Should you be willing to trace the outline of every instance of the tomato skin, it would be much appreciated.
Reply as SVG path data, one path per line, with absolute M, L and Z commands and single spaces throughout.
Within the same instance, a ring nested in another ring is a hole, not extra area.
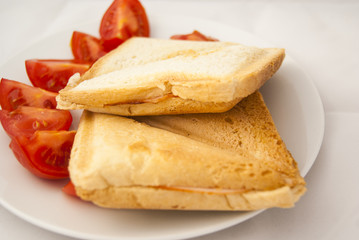
M 85 72 L 89 69 L 90 65 L 89 63 L 85 63 L 77 60 L 64 60 L 42 59 L 43 60 L 35 59 L 25 60 L 26 71 L 29 78 L 33 86 L 37 87 L 53 92 L 57 92 L 62 89 L 66 86 L 69 78 L 74 74 L 78 72 L 81 74 Z
M 104 48 L 107 52 L 109 52 L 116 48 L 124 42 L 125 41 L 118 38 L 112 38 L 114 39 L 104 40 L 103 39 L 102 44 Z
M 61 179 L 69 177 L 68 167 L 68 163 L 70 156 L 72 146 L 76 132 L 77 131 L 36 131 L 30 138 L 23 136 L 17 136 L 13 138 L 10 144 L 10 147 L 18 161 L 28 170 L 35 175 L 41 178 L 50 179 Z
M 149 37 L 150 33 L 150 28 L 147 16 L 145 10 L 139 0 L 114 0 L 110 6 L 105 13 L 102 19 L 99 32 L 101 37 L 104 41 L 104 46 L 106 51 L 109 51 L 115 48 L 120 44 L 130 38 L 136 36 Z
M 0 110 L 0 120 L 2 125 L 4 129 L 11 138 L 17 136 L 23 135 L 29 137 L 37 130 L 69 130 L 72 123 L 72 116 L 70 112 L 65 110 L 60 110 L 40 108 L 24 106 L 21 106 L 16 109 L 12 111 Z
M 15 109 L 20 106 L 31 106 L 35 107 L 55 109 L 57 104 L 56 99 L 57 93 L 55 93 L 41 89 L 42 88 L 33 87 L 20 82 L 15 81 L 2 78 L 0 84 L 0 104 L 3 110 L 11 111 Z
M 170 39 L 179 40 L 183 40 L 200 41 L 218 41 L 218 40 L 208 36 L 206 36 L 198 31 L 196 30 L 195 29 L 192 33 L 188 34 L 178 35 L 174 35 L 170 37 Z
M 73 196 L 78 197 L 76 193 L 75 187 L 72 182 L 71 179 L 62 189 L 63 192 L 71 196 Z
M 27 155 L 21 145 L 16 138 L 12 138 L 12 139 L 9 146 L 12 150 L 16 158 L 23 167 L 29 170 L 31 169 L 35 169 L 32 164 L 30 160 L 29 162 Z M 41 177 L 45 178 L 45 174 L 44 177 L 40 171 L 36 172 L 38 171 L 34 172 L 35 175 Z
M 77 31 L 74 31 L 71 40 L 71 46 L 72 52 L 75 58 L 75 59 L 92 64 L 93 63 L 98 59 L 103 56 L 107 53 L 104 49 L 103 45 L 101 40 L 95 37 L 85 33 Z

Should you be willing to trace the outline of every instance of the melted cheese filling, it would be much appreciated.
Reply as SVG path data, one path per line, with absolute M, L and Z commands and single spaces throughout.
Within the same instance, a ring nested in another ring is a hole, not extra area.
M 116 103 L 112 104 L 107 104 L 104 106 L 114 106 L 124 104 L 138 104 L 149 103 L 153 103 L 155 104 L 168 99 L 171 98 L 176 97 L 175 95 L 171 94 L 166 94 L 164 95 L 148 99 L 136 100 L 131 101 L 127 102 Z
M 172 187 L 164 186 L 160 186 L 156 188 L 158 188 L 168 190 L 180 191 L 193 192 L 201 193 L 220 194 L 243 193 L 248 191 L 249 190 L 241 189 L 231 189 L 213 188 L 206 188 L 188 187 Z

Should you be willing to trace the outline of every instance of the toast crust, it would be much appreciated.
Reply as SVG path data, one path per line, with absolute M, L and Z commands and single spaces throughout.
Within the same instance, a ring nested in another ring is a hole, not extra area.
M 249 191 L 245 193 L 235 193 L 225 194 L 197 192 L 190 192 L 151 187 L 140 187 L 111 187 L 104 189 L 94 191 L 90 191 L 79 188 L 76 188 L 77 193 L 84 200 L 93 201 L 97 206 L 108 208 L 133 209 L 150 209 L 173 210 L 193 210 L 238 211 L 243 211 L 256 210 L 275 207 L 286 208 L 294 207 L 294 204 L 305 191 L 305 188 L 299 186 L 292 188 L 287 186 L 272 190 L 264 191 Z
M 155 103 L 150 102 L 134 103 L 128 103 L 111 105 L 107 105 L 99 107 L 95 107 L 87 104 L 76 104 L 62 101 L 58 99 L 57 104 L 57 108 L 62 109 L 72 110 L 77 109 L 85 109 L 93 112 L 114 114 L 123 116 L 127 116 L 168 115 L 198 113 L 217 113 L 224 112 L 229 110 L 239 102 L 243 98 L 234 99 L 233 101 L 227 102 L 216 103 L 212 102 L 202 102 L 191 100 L 185 100 L 181 98 L 177 97 L 169 97 Z

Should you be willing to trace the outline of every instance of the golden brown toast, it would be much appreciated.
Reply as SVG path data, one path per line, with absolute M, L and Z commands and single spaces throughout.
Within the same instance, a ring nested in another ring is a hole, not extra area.
M 64 89 L 57 96 L 58 108 L 65 109 L 85 109 L 96 112 L 110 113 L 127 116 L 223 112 L 229 110 L 241 100 L 260 88 L 279 69 L 285 54 L 282 48 L 261 48 L 226 42 L 206 42 L 173 40 L 133 37 L 108 54 L 101 58 L 82 76 L 75 74 Z
M 253 210 L 274 207 L 291 207 L 306 191 L 304 179 L 301 177 L 295 161 L 290 154 L 278 133 L 260 92 L 255 92 L 226 113 L 214 114 L 196 114 L 172 116 L 159 116 L 137 117 L 133 119 L 112 115 L 84 111 L 72 150 L 69 171 L 78 195 L 84 200 L 91 201 L 100 206 L 111 208 L 171 209 L 192 210 Z

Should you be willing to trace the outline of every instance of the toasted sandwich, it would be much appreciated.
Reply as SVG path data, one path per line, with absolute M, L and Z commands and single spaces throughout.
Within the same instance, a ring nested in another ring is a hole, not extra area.
M 306 192 L 305 181 L 301 176 L 296 163 L 281 138 L 260 93 L 257 91 L 244 99 L 229 111 L 224 113 L 217 113 L 135 117 L 131 118 L 87 111 L 83 112 L 73 146 L 69 168 L 70 176 L 79 197 L 102 207 L 127 209 L 213 210 L 237 211 L 242 210 L 255 210 L 274 207 L 289 208 Z
M 149 38 L 133 37 L 111 52 L 101 58 L 83 75 L 76 74 L 71 77 L 66 87 L 60 91 L 57 100 L 59 109 L 84 109 L 96 112 L 109 113 L 126 116 L 202 113 L 212 113 L 228 111 L 240 101 L 260 88 L 279 69 L 285 55 L 283 48 L 259 48 L 228 42 L 209 42 L 170 40 Z

